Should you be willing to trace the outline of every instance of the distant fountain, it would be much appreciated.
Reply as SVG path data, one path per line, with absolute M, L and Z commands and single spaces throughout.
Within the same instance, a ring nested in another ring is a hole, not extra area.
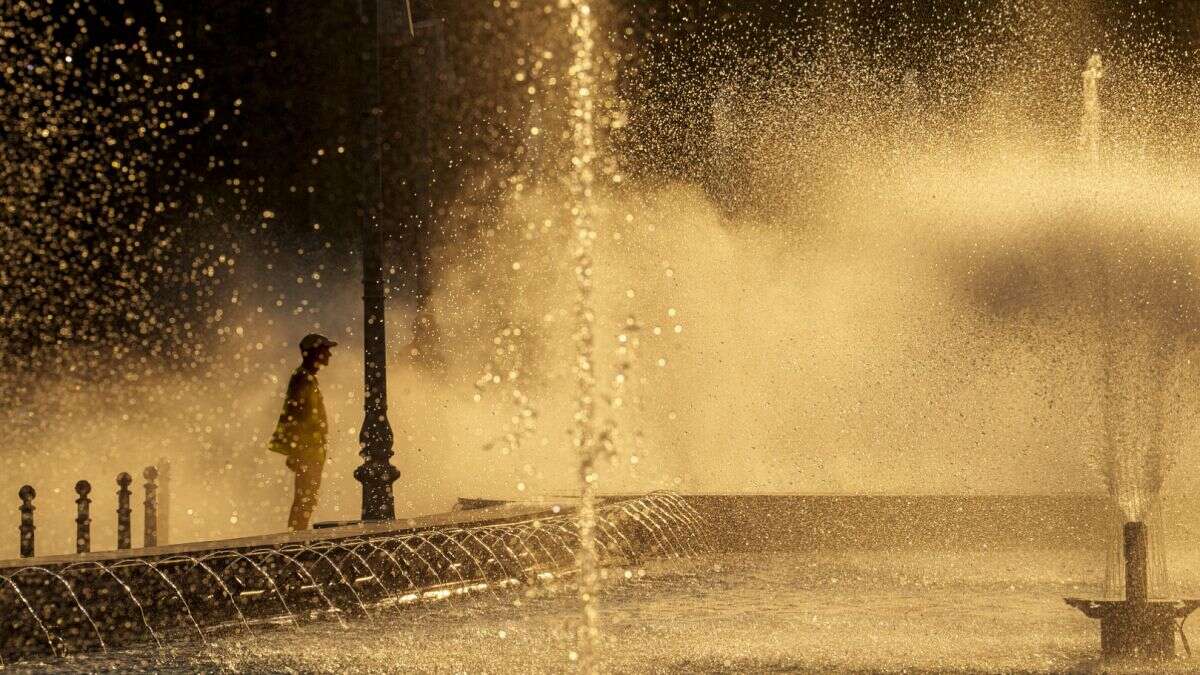
M 1065 598 L 1066 602 L 1088 616 L 1101 622 L 1101 652 L 1106 657 L 1131 658 L 1146 660 L 1167 660 L 1175 658 L 1175 633 L 1183 635 L 1182 621 L 1200 606 L 1200 600 L 1179 600 L 1151 599 L 1149 588 L 1148 565 L 1148 535 L 1145 522 L 1131 521 L 1124 524 L 1122 531 L 1122 553 L 1125 575 L 1125 598 L 1117 600 L 1110 599 L 1100 600 L 1077 598 Z
M 1126 522 L 1145 522 L 1149 527 L 1149 588 L 1156 593 L 1167 593 L 1166 565 L 1162 549 L 1161 504 L 1160 494 L 1172 457 L 1161 436 L 1170 359 L 1182 357 L 1172 347 L 1170 336 L 1157 332 L 1152 325 L 1140 325 L 1128 316 L 1135 311 L 1133 294 L 1120 281 L 1121 270 L 1111 268 L 1120 258 L 1111 257 L 1098 263 L 1097 298 L 1100 307 L 1097 331 L 1101 347 L 1102 388 L 1100 394 L 1102 436 L 1097 463 L 1115 508 L 1106 564 L 1106 593 L 1111 597 L 1121 597 L 1124 581 L 1123 528 Z M 1101 55 L 1091 55 L 1082 74 L 1081 150 L 1095 190 L 1102 189 L 1102 111 L 1100 81 L 1104 73 Z
M 1115 519 L 1109 537 L 1104 600 L 1066 599 L 1067 603 L 1101 622 L 1101 650 L 1104 656 L 1158 660 L 1175 658 L 1176 619 L 1183 620 L 1200 605 L 1200 601 L 1153 600 L 1167 595 L 1166 566 L 1162 551 L 1161 492 L 1172 457 L 1162 436 L 1170 362 L 1182 357 L 1169 334 L 1156 330 L 1154 323 L 1138 324 L 1133 293 L 1120 283 L 1119 256 L 1110 256 L 1098 263 L 1098 334 L 1101 345 L 1102 388 L 1100 396 L 1103 435 L 1099 449 L 1098 464 L 1114 506 Z M 1104 73 L 1100 54 L 1091 55 L 1083 76 L 1083 109 L 1081 123 L 1081 148 L 1096 191 L 1102 188 L 1100 80 Z

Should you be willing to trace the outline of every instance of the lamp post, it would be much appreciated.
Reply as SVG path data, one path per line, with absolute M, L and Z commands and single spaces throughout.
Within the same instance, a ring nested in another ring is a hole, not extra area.
M 393 484 L 401 474 L 390 461 L 393 454 L 393 433 L 387 416 L 386 345 L 386 302 L 382 256 L 382 203 L 380 58 L 386 17 L 392 16 L 386 0 L 359 0 L 359 13 L 364 29 L 371 34 L 371 39 L 364 42 L 363 63 L 367 77 L 366 98 L 368 103 L 361 140 L 361 153 L 364 184 L 359 199 L 359 214 L 362 224 L 364 307 L 364 419 L 359 436 L 361 463 L 353 475 L 362 485 L 362 521 L 395 519 Z M 406 18 L 410 16 L 407 0 L 390 0 L 402 2 Z

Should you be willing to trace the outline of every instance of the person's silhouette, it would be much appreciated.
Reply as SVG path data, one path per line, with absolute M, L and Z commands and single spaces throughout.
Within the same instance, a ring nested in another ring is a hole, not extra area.
M 317 503 L 326 452 L 328 427 L 323 400 L 316 377 L 317 371 L 331 360 L 331 348 L 338 344 L 323 335 L 309 334 L 299 342 L 303 361 L 290 377 L 283 409 L 269 444 L 270 450 L 287 456 L 287 465 L 295 474 L 295 492 L 287 526 L 293 530 L 307 530 L 313 510 Z

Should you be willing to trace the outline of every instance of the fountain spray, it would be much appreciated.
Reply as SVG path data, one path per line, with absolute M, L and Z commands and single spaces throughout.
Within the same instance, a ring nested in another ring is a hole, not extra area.
M 1101 384 L 1100 401 L 1103 457 L 1101 463 L 1109 494 L 1118 506 L 1114 525 L 1119 528 L 1124 521 L 1119 504 L 1119 453 L 1115 447 L 1119 443 L 1117 425 L 1118 420 L 1115 402 L 1117 395 L 1114 375 L 1117 359 L 1113 342 L 1113 292 L 1110 271 L 1103 263 L 1097 271 L 1101 308 L 1098 334 L 1101 347 Z M 1081 159 L 1086 171 L 1090 171 L 1090 184 L 1098 192 L 1101 173 L 1100 152 L 1101 119 L 1100 80 L 1103 75 L 1103 63 L 1100 53 L 1094 53 L 1088 59 L 1082 75 L 1082 107 L 1080 137 Z M 1121 588 L 1120 572 L 1123 567 L 1120 545 L 1115 543 L 1109 549 L 1105 568 L 1106 572 L 1105 586 L 1110 595 L 1117 596 Z
M 1124 571 L 1124 598 L 1100 600 L 1067 598 L 1066 602 L 1101 623 L 1101 652 L 1107 657 L 1165 660 L 1175 657 L 1176 620 L 1183 620 L 1200 605 L 1200 600 L 1151 600 L 1149 578 L 1150 558 L 1149 534 L 1146 522 L 1161 489 L 1161 480 L 1146 481 L 1147 471 L 1159 478 L 1162 466 L 1152 466 L 1148 459 L 1159 456 L 1141 457 L 1146 448 L 1128 448 L 1129 439 L 1121 434 L 1118 400 L 1121 383 L 1115 381 L 1118 358 L 1114 320 L 1114 290 L 1110 270 L 1102 265 L 1098 271 L 1102 308 L 1099 331 L 1103 352 L 1102 424 L 1104 429 L 1102 468 L 1109 493 L 1115 504 L 1121 527 L 1119 550 L 1112 549 L 1106 567 L 1106 586 L 1111 594 L 1120 582 L 1120 569 Z M 1100 54 L 1092 54 L 1083 73 L 1083 109 L 1081 121 L 1081 149 L 1097 190 L 1100 173 L 1101 106 L 1099 82 L 1104 73 Z M 1133 458 L 1127 453 L 1135 449 Z
M 578 514 L 578 539 L 579 589 L 583 618 L 578 637 L 577 656 L 580 672 L 595 672 L 595 644 L 598 638 L 597 617 L 598 563 L 595 537 L 596 463 L 600 449 L 595 426 L 596 382 L 594 365 L 595 315 L 592 293 L 593 271 L 592 251 L 595 238 L 593 193 L 595 148 L 594 127 L 594 57 L 595 45 L 592 6 L 588 0 L 570 0 L 573 61 L 570 70 L 570 95 L 573 136 L 572 171 L 570 179 L 570 206 L 575 239 L 573 252 L 577 294 L 575 310 L 576 328 L 574 336 L 577 357 L 575 366 L 577 397 L 573 437 L 575 450 L 578 454 L 581 498 Z
M 1121 279 L 1121 264 L 1110 259 L 1099 263 L 1095 269 L 1099 308 L 1097 334 L 1100 347 L 1101 386 L 1100 401 L 1102 436 L 1098 463 L 1114 506 L 1115 513 L 1106 569 L 1106 590 L 1111 597 L 1119 597 L 1124 579 L 1121 528 L 1128 522 L 1148 523 L 1154 541 L 1149 556 L 1152 586 L 1161 590 L 1166 585 L 1166 568 L 1162 552 L 1160 491 L 1171 458 L 1162 446 L 1163 408 L 1166 404 L 1166 378 L 1161 377 L 1148 384 L 1150 391 L 1140 397 L 1149 409 L 1137 411 L 1129 393 L 1131 379 L 1166 368 L 1170 345 L 1150 329 L 1123 324 L 1134 300 L 1117 279 Z M 1101 54 L 1092 54 L 1082 74 L 1082 102 L 1080 144 L 1082 165 L 1088 176 L 1093 204 L 1098 203 L 1102 185 L 1101 142 L 1103 109 L 1100 82 L 1105 73 Z M 1136 349 L 1148 358 L 1143 374 L 1130 367 L 1131 349 Z M 1131 426 L 1139 416 L 1153 421 L 1150 427 L 1131 434 Z

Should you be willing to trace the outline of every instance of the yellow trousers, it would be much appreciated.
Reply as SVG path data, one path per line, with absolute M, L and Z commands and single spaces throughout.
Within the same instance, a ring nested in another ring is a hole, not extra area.
M 289 529 L 296 531 L 308 529 L 313 510 L 317 504 L 322 475 L 323 463 L 314 459 L 289 457 L 286 464 L 295 474 L 294 498 L 289 517 L 288 525 Z

